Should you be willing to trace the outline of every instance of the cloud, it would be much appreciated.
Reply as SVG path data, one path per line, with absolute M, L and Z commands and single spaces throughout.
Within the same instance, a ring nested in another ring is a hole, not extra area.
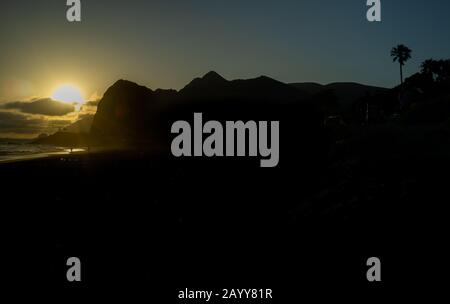
M 36 114 L 50 116 L 62 116 L 71 113 L 75 111 L 75 107 L 73 104 L 69 104 L 56 101 L 49 98 L 42 98 L 40 99 L 36 99 L 29 102 L 25 102 L 21 101 L 6 103 L 2 105 L 2 109 L 17 110 L 24 113 L 32 114 Z
M 90 118 L 93 119 L 95 114 L 91 113 L 81 113 L 78 115 L 78 119 Z
M 99 103 L 97 102 L 101 100 L 103 96 L 99 94 L 97 93 L 99 92 L 94 92 L 89 98 L 90 101 L 91 99 L 91 102 L 94 102 Z
M 101 100 L 95 100 L 91 101 L 87 101 L 86 104 L 87 106 L 96 107 L 97 107 L 100 101 Z
M 43 133 L 52 133 L 66 126 L 71 123 L 71 120 L 59 119 L 47 119 L 44 117 L 35 116 L 23 114 L 16 112 L 4 111 L 0 111 L 0 137 L 2 137 L 1 134 L 11 134 L 26 135 L 31 137 Z
M 71 130 L 79 127 L 83 130 L 88 130 L 97 109 L 96 102 L 89 102 L 79 106 L 55 101 L 49 98 L 36 98 L 29 101 L 21 101 L 0 103 L 0 138 L 34 138 L 40 134 L 52 134 L 60 130 Z M 69 126 L 75 123 L 74 127 Z

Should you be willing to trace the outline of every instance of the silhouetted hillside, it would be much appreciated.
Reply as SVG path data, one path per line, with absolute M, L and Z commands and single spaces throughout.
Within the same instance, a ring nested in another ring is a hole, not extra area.
M 285 159 L 289 157 L 296 158 L 309 157 L 313 158 L 326 154 L 327 139 L 323 132 L 323 113 L 311 102 L 306 100 L 307 94 L 291 86 L 264 76 L 252 79 L 228 81 L 215 72 L 210 72 L 200 78 L 196 78 L 178 92 L 171 90 L 159 90 L 155 91 L 128 81 L 122 80 L 117 82 L 107 90 L 99 104 L 92 128 L 92 134 L 97 141 L 116 145 L 137 146 L 141 148 L 169 148 L 173 136 L 170 133 L 171 125 L 178 120 L 192 121 L 194 112 L 200 112 L 204 114 L 204 120 L 217 120 L 221 121 L 230 120 L 257 120 L 279 121 L 282 129 L 280 141 L 284 143 L 283 152 Z
M 87 116 L 64 128 L 55 133 L 50 135 L 46 134 L 41 134 L 32 142 L 38 144 L 44 144 L 61 146 L 70 147 L 84 147 L 89 146 L 91 142 L 90 137 L 90 132 L 94 117 L 95 116 Z
M 261 76 L 253 79 L 241 80 L 242 79 L 228 81 L 218 74 L 212 71 L 199 78 L 193 80 L 180 91 L 181 98 L 225 100 L 236 99 L 251 101 L 252 100 L 260 102 L 279 100 L 280 102 L 287 101 L 293 101 L 306 98 L 307 94 L 301 91 L 293 89 L 291 86 L 265 76 Z
M 314 95 L 325 89 L 325 86 L 321 84 L 312 82 L 305 82 L 301 83 L 295 83 L 289 84 L 309 94 L 310 95 Z
M 39 144 L 44 144 L 60 146 L 65 147 L 86 147 L 90 145 L 90 137 L 89 133 L 74 133 L 68 132 L 60 131 L 48 136 L 44 136 L 40 137 L 33 142 Z
M 304 99 L 307 94 L 288 85 L 264 76 L 253 79 L 228 81 L 215 72 L 210 72 L 200 78 L 196 78 L 178 92 L 171 90 L 161 90 L 153 91 L 149 89 L 128 81 L 120 80 L 108 89 L 99 104 L 97 113 L 94 120 L 92 132 L 97 135 L 120 136 L 146 136 L 145 131 L 153 131 L 148 129 L 154 120 L 160 120 L 162 116 L 168 115 L 172 118 L 182 119 L 176 113 L 187 112 L 190 116 L 195 111 L 211 111 L 220 117 L 224 115 L 219 111 L 224 109 L 225 113 L 232 111 L 243 119 L 249 113 L 255 120 L 262 111 L 275 111 L 284 104 L 309 107 L 308 111 L 314 110 L 312 106 L 307 104 Z
M 381 93 L 385 92 L 389 89 L 378 87 L 365 85 L 356 83 L 346 82 L 339 83 L 333 83 L 325 85 L 314 83 L 292 83 L 291 85 L 308 93 L 311 95 L 314 95 L 322 93 L 328 90 L 332 91 L 340 108 L 345 112 L 350 110 L 354 105 L 357 100 L 366 96 L 374 96 Z
M 150 89 L 125 80 L 119 80 L 107 90 L 98 105 L 97 112 L 94 119 L 91 132 L 99 136 L 112 136 L 117 138 L 128 137 L 134 137 L 138 135 L 134 133 L 145 129 L 145 126 L 148 121 L 147 115 L 151 113 L 152 108 L 155 103 L 156 96 L 155 92 Z
M 74 123 L 64 128 L 63 131 L 71 133 L 90 133 L 90 131 L 94 118 L 93 114 L 92 116 L 87 116 L 80 119 Z

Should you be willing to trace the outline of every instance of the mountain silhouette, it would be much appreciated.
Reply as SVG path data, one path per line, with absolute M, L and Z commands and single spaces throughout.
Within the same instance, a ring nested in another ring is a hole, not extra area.
M 207 117 L 217 120 L 282 120 L 284 126 L 292 130 L 292 135 L 298 138 L 302 136 L 311 139 L 321 132 L 324 116 L 336 113 L 345 113 L 359 100 L 367 95 L 374 95 L 387 91 L 386 89 L 354 83 L 335 83 L 324 85 L 313 83 L 302 83 L 286 84 L 266 76 L 249 79 L 228 80 L 211 70 L 203 76 L 194 79 L 179 91 L 159 89 L 153 90 L 130 81 L 121 79 L 108 88 L 99 102 L 96 115 L 88 120 L 80 121 L 48 138 L 40 138 L 37 142 L 51 143 L 54 139 L 58 144 L 67 143 L 74 139 L 77 145 L 87 143 L 86 136 L 75 136 L 71 133 L 87 133 L 91 124 L 91 133 L 89 142 L 109 145 L 152 147 L 167 146 L 170 141 L 169 131 L 172 123 L 177 120 L 191 120 L 194 112 L 201 112 Z
M 90 131 L 93 121 L 94 117 L 93 115 L 89 115 L 80 119 L 72 124 L 64 128 L 63 131 L 73 133 L 83 133 L 87 134 L 91 132 Z
M 79 133 L 63 131 L 59 131 L 54 134 L 48 136 L 42 133 L 38 138 L 33 141 L 33 143 L 38 144 L 42 144 L 55 145 L 59 146 L 72 148 L 77 147 L 85 147 L 91 145 L 90 137 L 88 133 Z
M 223 77 L 221 75 L 214 71 L 211 71 L 207 73 L 202 77 L 195 78 L 192 82 L 186 86 L 193 85 L 194 85 L 198 83 L 200 84 L 204 84 L 205 82 L 211 85 L 218 84 L 216 85 L 227 83 L 228 81 Z
M 221 100 L 230 99 L 240 99 L 264 101 L 271 101 L 275 100 L 284 101 L 291 101 L 305 98 L 308 95 L 300 90 L 296 90 L 284 83 L 265 76 L 261 76 L 256 78 L 243 80 L 241 79 L 229 81 L 224 78 L 214 71 L 211 71 L 200 78 L 196 78 L 183 88 L 180 92 L 181 98 L 209 99 Z
M 80 119 L 72 124 L 62 129 L 55 133 L 50 135 L 46 134 L 40 134 L 33 142 L 37 144 L 49 144 L 61 146 L 72 147 L 84 147 L 88 146 L 90 142 L 89 138 L 91 137 L 89 135 L 94 118 L 93 114 Z
M 278 109 L 282 104 L 301 105 L 307 106 L 302 101 L 307 94 L 291 86 L 264 76 L 252 79 L 228 81 L 216 72 L 210 72 L 201 77 L 193 80 L 178 92 L 173 90 L 159 90 L 155 91 L 126 80 L 119 80 L 108 89 L 99 103 L 92 127 L 92 131 L 95 135 L 128 138 L 128 139 L 150 135 L 155 136 L 155 132 L 168 132 L 161 129 L 161 120 L 192 115 L 193 111 L 214 112 L 217 116 L 222 116 L 230 111 L 241 114 L 240 120 L 251 113 L 260 113 L 268 110 L 272 111 Z M 254 114 L 252 119 L 258 118 Z M 237 115 L 231 115 L 230 119 Z
M 138 129 L 146 120 L 145 113 L 149 112 L 149 108 L 154 102 L 157 95 L 150 89 L 132 82 L 124 80 L 118 80 L 107 90 L 98 105 L 97 112 L 94 119 L 91 131 L 99 135 L 130 136 L 134 135 L 127 133 Z
M 122 145 L 129 147 L 138 147 L 142 150 L 147 148 L 168 150 L 173 136 L 170 134 L 171 126 L 175 121 L 181 120 L 192 121 L 194 112 L 202 112 L 205 120 L 212 119 L 222 121 L 230 120 L 279 121 L 283 129 L 280 141 L 285 143 L 284 159 L 290 156 L 294 159 L 303 155 L 312 159 L 326 153 L 324 147 L 328 142 L 323 133 L 323 114 L 317 106 L 306 99 L 309 95 L 305 92 L 292 86 L 264 76 L 246 80 L 227 80 L 215 72 L 210 72 L 201 77 L 193 80 L 179 91 L 169 90 L 152 90 L 129 81 L 123 80 L 118 81 L 108 89 L 99 103 L 91 130 L 92 137 L 103 144 Z
M 318 83 L 312 82 L 303 82 L 301 83 L 293 83 L 289 84 L 309 94 L 310 95 L 314 95 L 326 89 L 326 86 Z
M 351 108 L 358 99 L 362 98 L 368 95 L 373 96 L 388 91 L 388 89 L 380 87 L 365 85 L 357 83 L 349 82 L 341 82 L 331 83 L 326 85 L 322 85 L 317 83 L 305 82 L 307 83 L 292 83 L 291 85 L 306 92 L 312 96 L 322 93 L 326 91 L 331 91 L 335 95 L 337 103 L 343 111 L 347 111 L 351 109 Z

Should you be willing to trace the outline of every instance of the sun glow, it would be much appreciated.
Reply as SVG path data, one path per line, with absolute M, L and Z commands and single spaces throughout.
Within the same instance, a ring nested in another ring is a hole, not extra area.
M 67 103 L 74 103 L 81 104 L 85 102 L 85 99 L 82 92 L 77 86 L 70 84 L 62 84 L 64 85 L 59 85 L 53 92 L 50 97 L 54 100 Z

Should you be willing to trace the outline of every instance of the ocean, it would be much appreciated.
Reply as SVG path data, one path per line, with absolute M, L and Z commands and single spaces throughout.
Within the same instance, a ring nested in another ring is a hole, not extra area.
M 54 145 L 47 145 L 33 144 L 30 140 L 8 139 L 0 139 L 0 162 L 6 162 L 23 160 L 39 158 L 47 157 L 53 155 L 60 155 L 70 154 L 71 152 L 69 148 L 53 146 Z M 80 149 L 74 149 L 72 152 L 76 152 L 80 151 Z

